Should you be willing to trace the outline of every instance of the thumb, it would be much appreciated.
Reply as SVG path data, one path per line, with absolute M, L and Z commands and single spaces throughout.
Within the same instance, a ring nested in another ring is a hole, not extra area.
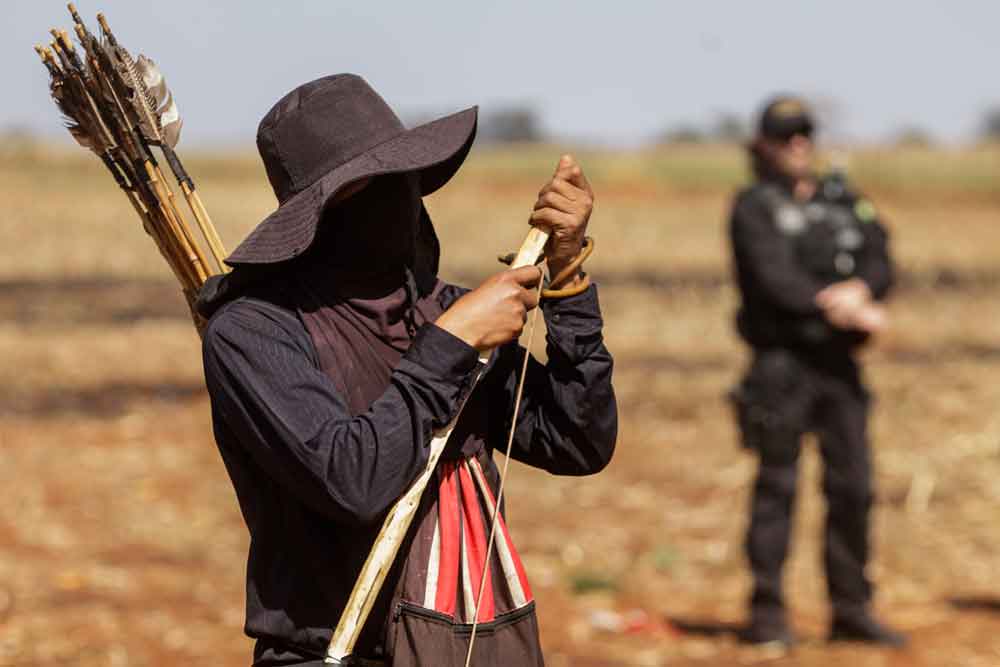
M 537 286 L 542 277 L 543 273 L 541 267 L 535 265 L 531 265 L 509 270 L 507 273 L 513 281 L 525 288 L 529 288 Z
M 554 173 L 554 177 L 569 181 L 571 179 L 573 167 L 576 166 L 576 160 L 571 154 L 563 154 L 559 160 Z
M 554 177 L 569 182 L 574 186 L 584 191 L 591 192 L 591 187 L 581 167 L 575 158 L 570 154 L 563 154 L 560 159 L 555 172 Z

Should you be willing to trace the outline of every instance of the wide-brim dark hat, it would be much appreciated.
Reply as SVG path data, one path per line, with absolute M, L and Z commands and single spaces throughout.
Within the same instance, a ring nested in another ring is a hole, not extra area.
M 262 221 L 225 261 L 232 266 L 282 262 L 302 254 L 312 243 L 325 206 L 346 186 L 366 178 L 405 172 L 419 172 L 420 193 L 424 197 L 442 187 L 460 167 L 474 142 L 477 124 L 476 106 L 407 130 L 391 108 L 361 77 L 350 73 L 325 77 L 300 86 L 281 99 L 262 119 L 257 136 L 258 149 L 280 207 Z

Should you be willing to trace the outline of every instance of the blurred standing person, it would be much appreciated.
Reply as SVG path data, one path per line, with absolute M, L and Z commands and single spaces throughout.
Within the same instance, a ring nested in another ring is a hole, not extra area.
M 893 284 L 893 269 L 884 230 L 870 201 L 854 192 L 840 173 L 820 177 L 814 170 L 814 118 L 804 102 L 793 97 L 779 97 L 764 106 L 757 133 L 748 148 L 756 181 L 735 197 L 730 223 L 735 273 L 743 301 L 737 316 L 737 330 L 753 351 L 749 370 L 733 394 L 744 445 L 758 454 L 759 468 L 753 492 L 746 546 L 753 577 L 747 642 L 791 644 L 795 639 L 787 624 L 782 591 L 782 568 L 788 552 L 802 435 L 808 432 L 817 434 L 824 467 L 823 490 L 827 503 L 824 561 L 832 610 L 830 640 L 855 640 L 902 647 L 905 637 L 874 620 L 871 610 L 872 586 L 864 571 L 869 558 L 869 516 L 873 501 L 872 467 L 867 430 L 870 396 L 862 380 L 856 352 L 869 338 L 887 327 L 887 314 L 881 303 Z

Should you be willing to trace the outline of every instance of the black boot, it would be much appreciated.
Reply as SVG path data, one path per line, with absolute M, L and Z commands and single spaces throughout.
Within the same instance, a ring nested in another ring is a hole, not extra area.
M 796 639 L 782 618 L 753 616 L 751 622 L 739 633 L 739 638 L 742 642 L 755 645 L 779 645 L 788 649 L 796 643 Z
M 865 613 L 853 616 L 834 618 L 829 638 L 831 641 L 844 641 L 863 642 L 882 645 L 894 648 L 904 648 L 907 644 L 907 637 L 901 633 L 897 632 L 875 620 L 870 614 Z

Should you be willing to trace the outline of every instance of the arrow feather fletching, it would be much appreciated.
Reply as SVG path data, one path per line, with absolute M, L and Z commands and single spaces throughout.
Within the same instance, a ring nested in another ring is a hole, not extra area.
M 90 149 L 91 145 L 88 134 L 78 119 L 78 110 L 70 99 L 70 95 L 64 82 L 53 77 L 50 81 L 50 93 L 62 117 L 63 123 L 73 137 L 82 147 Z
M 171 147 L 175 147 L 179 139 L 182 123 L 177 106 L 161 72 L 155 62 L 144 55 L 140 54 L 135 64 L 135 68 L 148 94 L 148 100 L 159 123 L 162 138 L 163 142 Z
M 134 59 L 124 47 L 118 46 L 109 46 L 108 52 L 111 60 L 114 64 L 120 81 L 128 91 L 127 101 L 131 107 L 136 122 L 142 134 L 149 143 L 158 144 L 162 141 L 160 126 L 153 107 L 151 95 L 145 86 L 136 68 Z

